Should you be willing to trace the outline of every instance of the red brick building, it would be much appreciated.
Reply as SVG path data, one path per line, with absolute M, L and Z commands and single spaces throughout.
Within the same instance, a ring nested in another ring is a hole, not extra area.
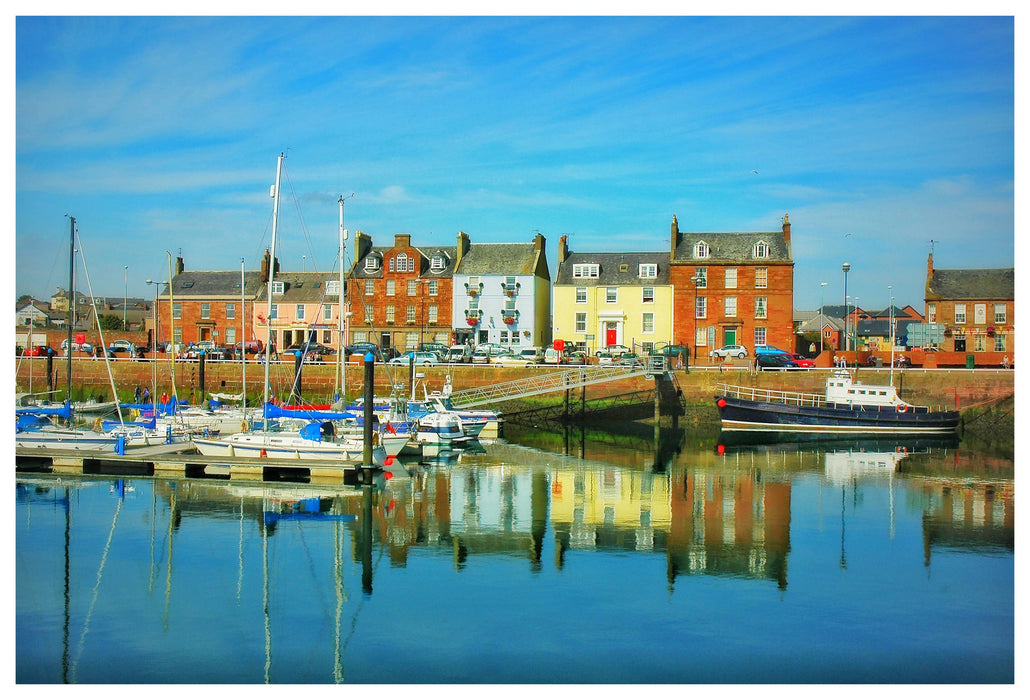
M 674 215 L 671 226 L 671 254 L 670 281 L 674 290 L 674 310 L 673 328 L 674 342 L 692 347 L 695 357 L 706 357 L 710 351 L 723 345 L 742 344 L 753 354 L 755 345 L 773 345 L 792 352 L 795 345 L 793 329 L 793 267 L 789 217 L 785 214 L 781 231 L 763 232 L 682 232 Z
M 965 353 L 994 353 L 1007 355 L 1010 359 L 1014 358 L 1014 268 L 994 269 L 934 269 L 932 252 L 928 258 L 925 296 L 926 322 L 943 324 L 945 338 L 941 350 Z M 993 356 L 987 363 L 995 364 Z M 975 360 L 980 365 L 980 357 Z
M 412 246 L 410 234 L 396 234 L 393 247 L 373 247 L 371 237 L 358 231 L 355 238 L 355 261 L 348 275 L 348 295 L 352 314 L 348 342 L 373 342 L 383 348 L 391 347 L 400 351 L 412 350 L 421 342 L 451 343 L 453 339 L 452 320 L 453 272 L 458 259 L 458 249 L 454 247 L 435 247 L 424 249 Z

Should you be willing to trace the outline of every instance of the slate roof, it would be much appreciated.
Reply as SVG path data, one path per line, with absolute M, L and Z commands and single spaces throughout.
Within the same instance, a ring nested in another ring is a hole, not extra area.
M 679 243 L 673 252 L 673 262 L 705 264 L 744 263 L 758 264 L 767 263 L 792 263 L 790 244 L 782 231 L 762 232 L 689 232 L 681 231 Z M 696 243 L 704 241 L 709 247 L 709 255 L 705 258 L 695 258 L 694 254 Z M 754 246 L 760 242 L 764 242 L 769 246 L 768 257 L 758 258 L 754 256 Z
M 595 286 L 661 286 L 670 284 L 669 259 L 668 253 L 570 253 L 558 267 L 554 284 L 584 287 Z M 595 278 L 573 277 L 574 266 L 582 264 L 599 264 L 599 276 Z M 657 278 L 640 278 L 639 273 L 639 264 L 653 264 L 657 266 Z
M 237 271 L 184 271 L 176 275 L 172 280 L 172 298 L 206 297 L 211 298 L 237 298 L 241 296 L 240 284 L 241 272 Z M 253 298 L 263 288 L 265 281 L 260 271 L 245 271 L 243 274 L 246 287 L 244 294 L 247 298 Z M 163 299 L 168 297 L 168 285 L 167 284 L 160 295 Z
M 857 335 L 861 337 L 889 337 L 890 333 L 890 324 L 889 320 L 859 320 L 857 327 Z M 896 319 L 896 327 L 895 331 L 896 337 L 907 336 L 909 325 L 921 323 L 918 319 Z
M 533 275 L 537 268 L 537 254 L 535 243 L 479 243 L 471 244 L 467 253 L 463 256 L 455 273 L 463 275 Z
M 1014 267 L 1003 269 L 979 269 L 933 270 L 931 279 L 927 280 L 926 299 L 967 300 L 1014 300 Z
M 412 246 L 421 254 L 419 276 L 425 278 L 445 278 L 453 276 L 457 250 L 457 246 L 442 246 L 426 247 Z M 389 246 L 374 246 L 361 258 L 355 261 L 347 277 L 356 279 L 381 278 L 387 266 L 383 264 L 385 255 L 396 247 L 394 244 Z M 442 254 L 445 260 L 444 268 L 434 271 L 431 267 L 431 259 L 438 253 Z M 365 261 L 370 257 L 378 257 L 379 265 L 376 270 L 365 270 Z
M 273 303 L 321 303 L 338 302 L 338 294 L 326 295 L 326 282 L 332 280 L 339 280 L 338 273 L 320 272 L 280 272 L 274 276 L 274 282 L 282 282 L 285 290 L 280 294 L 273 294 Z M 266 279 L 258 291 L 257 301 L 266 301 L 268 292 Z

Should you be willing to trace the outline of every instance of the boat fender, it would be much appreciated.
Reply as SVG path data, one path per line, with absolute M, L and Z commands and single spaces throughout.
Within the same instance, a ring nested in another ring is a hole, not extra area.
M 103 432 L 103 422 L 101 417 L 98 417 L 95 421 L 93 425 L 93 430 L 97 432 Z
M 377 446 L 379 443 L 379 434 L 377 433 L 373 433 L 372 436 L 372 442 L 373 446 Z
M 241 423 L 241 432 L 246 432 L 249 430 L 249 426 L 248 421 L 244 420 Z
M 724 398 L 720 398 L 717 402 L 717 407 L 721 408 L 725 407 L 727 402 Z
M 896 410 L 900 413 L 903 413 L 907 411 L 907 407 L 903 405 L 898 405 Z

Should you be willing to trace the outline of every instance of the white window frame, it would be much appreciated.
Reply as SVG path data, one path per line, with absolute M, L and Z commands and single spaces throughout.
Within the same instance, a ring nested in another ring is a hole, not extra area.
M 575 333 L 586 333 L 587 327 L 587 314 L 584 312 L 579 312 L 575 314 Z
M 432 324 L 438 324 L 438 305 L 432 304 L 427 306 L 427 323 Z
M 573 264 L 573 278 L 599 278 L 599 264 Z
M 1003 324 L 1007 323 L 1007 305 L 1003 303 L 998 304 L 994 304 L 994 324 Z
M 653 335 L 655 331 L 655 321 L 653 312 L 646 312 L 642 314 L 641 321 L 641 330 L 642 334 Z
M 305 315 L 306 311 L 305 304 L 295 304 L 295 318 L 297 321 L 301 321 L 305 320 Z
M 328 280 L 326 283 L 326 294 L 335 295 L 339 296 L 340 290 L 340 280 Z
M 954 319 L 955 324 L 966 324 L 966 304 L 955 304 L 954 309 Z
M 395 322 L 396 306 L 391 304 L 385 306 L 385 323 L 391 324 Z
M 638 276 L 642 279 L 653 279 L 657 278 L 658 272 L 658 268 L 657 264 L 651 263 L 640 264 L 638 270 Z
M 937 308 L 935 303 L 929 303 L 927 307 L 927 323 L 936 323 L 937 319 Z
M 707 319 L 707 296 L 697 296 L 695 304 L 695 319 Z
M 724 314 L 726 318 L 737 318 L 737 296 L 728 296 L 724 298 Z
M 698 241 L 694 247 L 694 258 L 701 259 L 707 259 L 710 255 L 710 246 L 704 241 Z
M 200 307 L 200 319 L 210 319 L 211 306 L 210 302 L 201 302 Z
M 375 256 L 370 256 L 365 259 L 364 264 L 364 269 L 367 271 L 375 271 L 379 269 L 379 259 Z
M 768 318 L 768 297 L 760 296 L 755 298 L 755 319 L 764 319 Z M 765 343 L 757 343 L 761 345 Z
M 225 320 L 233 320 L 236 318 L 235 313 L 235 303 L 231 302 L 225 304 Z
M 374 296 L 374 287 L 375 279 L 366 279 L 364 282 L 364 296 Z
M 755 288 L 762 289 L 768 288 L 768 267 L 755 267 Z
M 754 257 L 760 259 L 767 259 L 770 254 L 770 246 L 764 241 L 760 241 L 754 245 Z
M 643 287 L 642 290 L 641 304 L 655 304 L 655 287 Z
M 434 279 L 428 281 L 428 294 L 431 296 L 437 296 L 439 292 L 439 281 Z
M 614 304 L 618 303 L 618 287 L 606 287 L 605 296 L 605 304 Z
M 332 305 L 328 304 L 322 304 L 322 320 L 327 322 L 331 321 L 333 317 L 332 313 L 333 309 Z
M 392 279 L 386 279 L 385 292 L 386 296 L 396 296 L 396 280 Z
M 725 278 L 724 287 L 727 289 L 737 289 L 737 268 L 733 267 L 729 267 L 725 269 Z
M 767 327 L 756 327 L 754 330 L 754 343 L 756 346 L 761 345 L 767 345 Z
M 587 304 L 587 287 L 577 287 L 575 290 L 575 304 Z

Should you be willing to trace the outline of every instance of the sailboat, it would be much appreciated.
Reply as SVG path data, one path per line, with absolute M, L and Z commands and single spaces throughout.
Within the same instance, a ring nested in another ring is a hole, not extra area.
M 240 456 L 323 461 L 347 461 L 360 460 L 364 454 L 364 438 L 346 434 L 345 425 L 347 417 L 328 414 L 309 415 L 297 414 L 281 418 L 273 425 L 272 405 L 269 399 L 270 378 L 269 373 L 270 352 L 264 352 L 264 418 L 259 428 L 219 437 L 194 437 L 193 442 L 198 451 L 205 456 Z M 408 441 L 405 437 L 375 431 L 373 457 L 377 465 L 389 464 Z M 271 260 L 275 260 L 276 253 L 279 201 L 284 154 L 280 153 L 277 161 L 276 178 L 272 193 L 273 205 L 271 244 Z M 272 308 L 275 265 L 268 265 L 268 309 Z M 266 325 L 265 348 L 272 348 L 270 318 Z

